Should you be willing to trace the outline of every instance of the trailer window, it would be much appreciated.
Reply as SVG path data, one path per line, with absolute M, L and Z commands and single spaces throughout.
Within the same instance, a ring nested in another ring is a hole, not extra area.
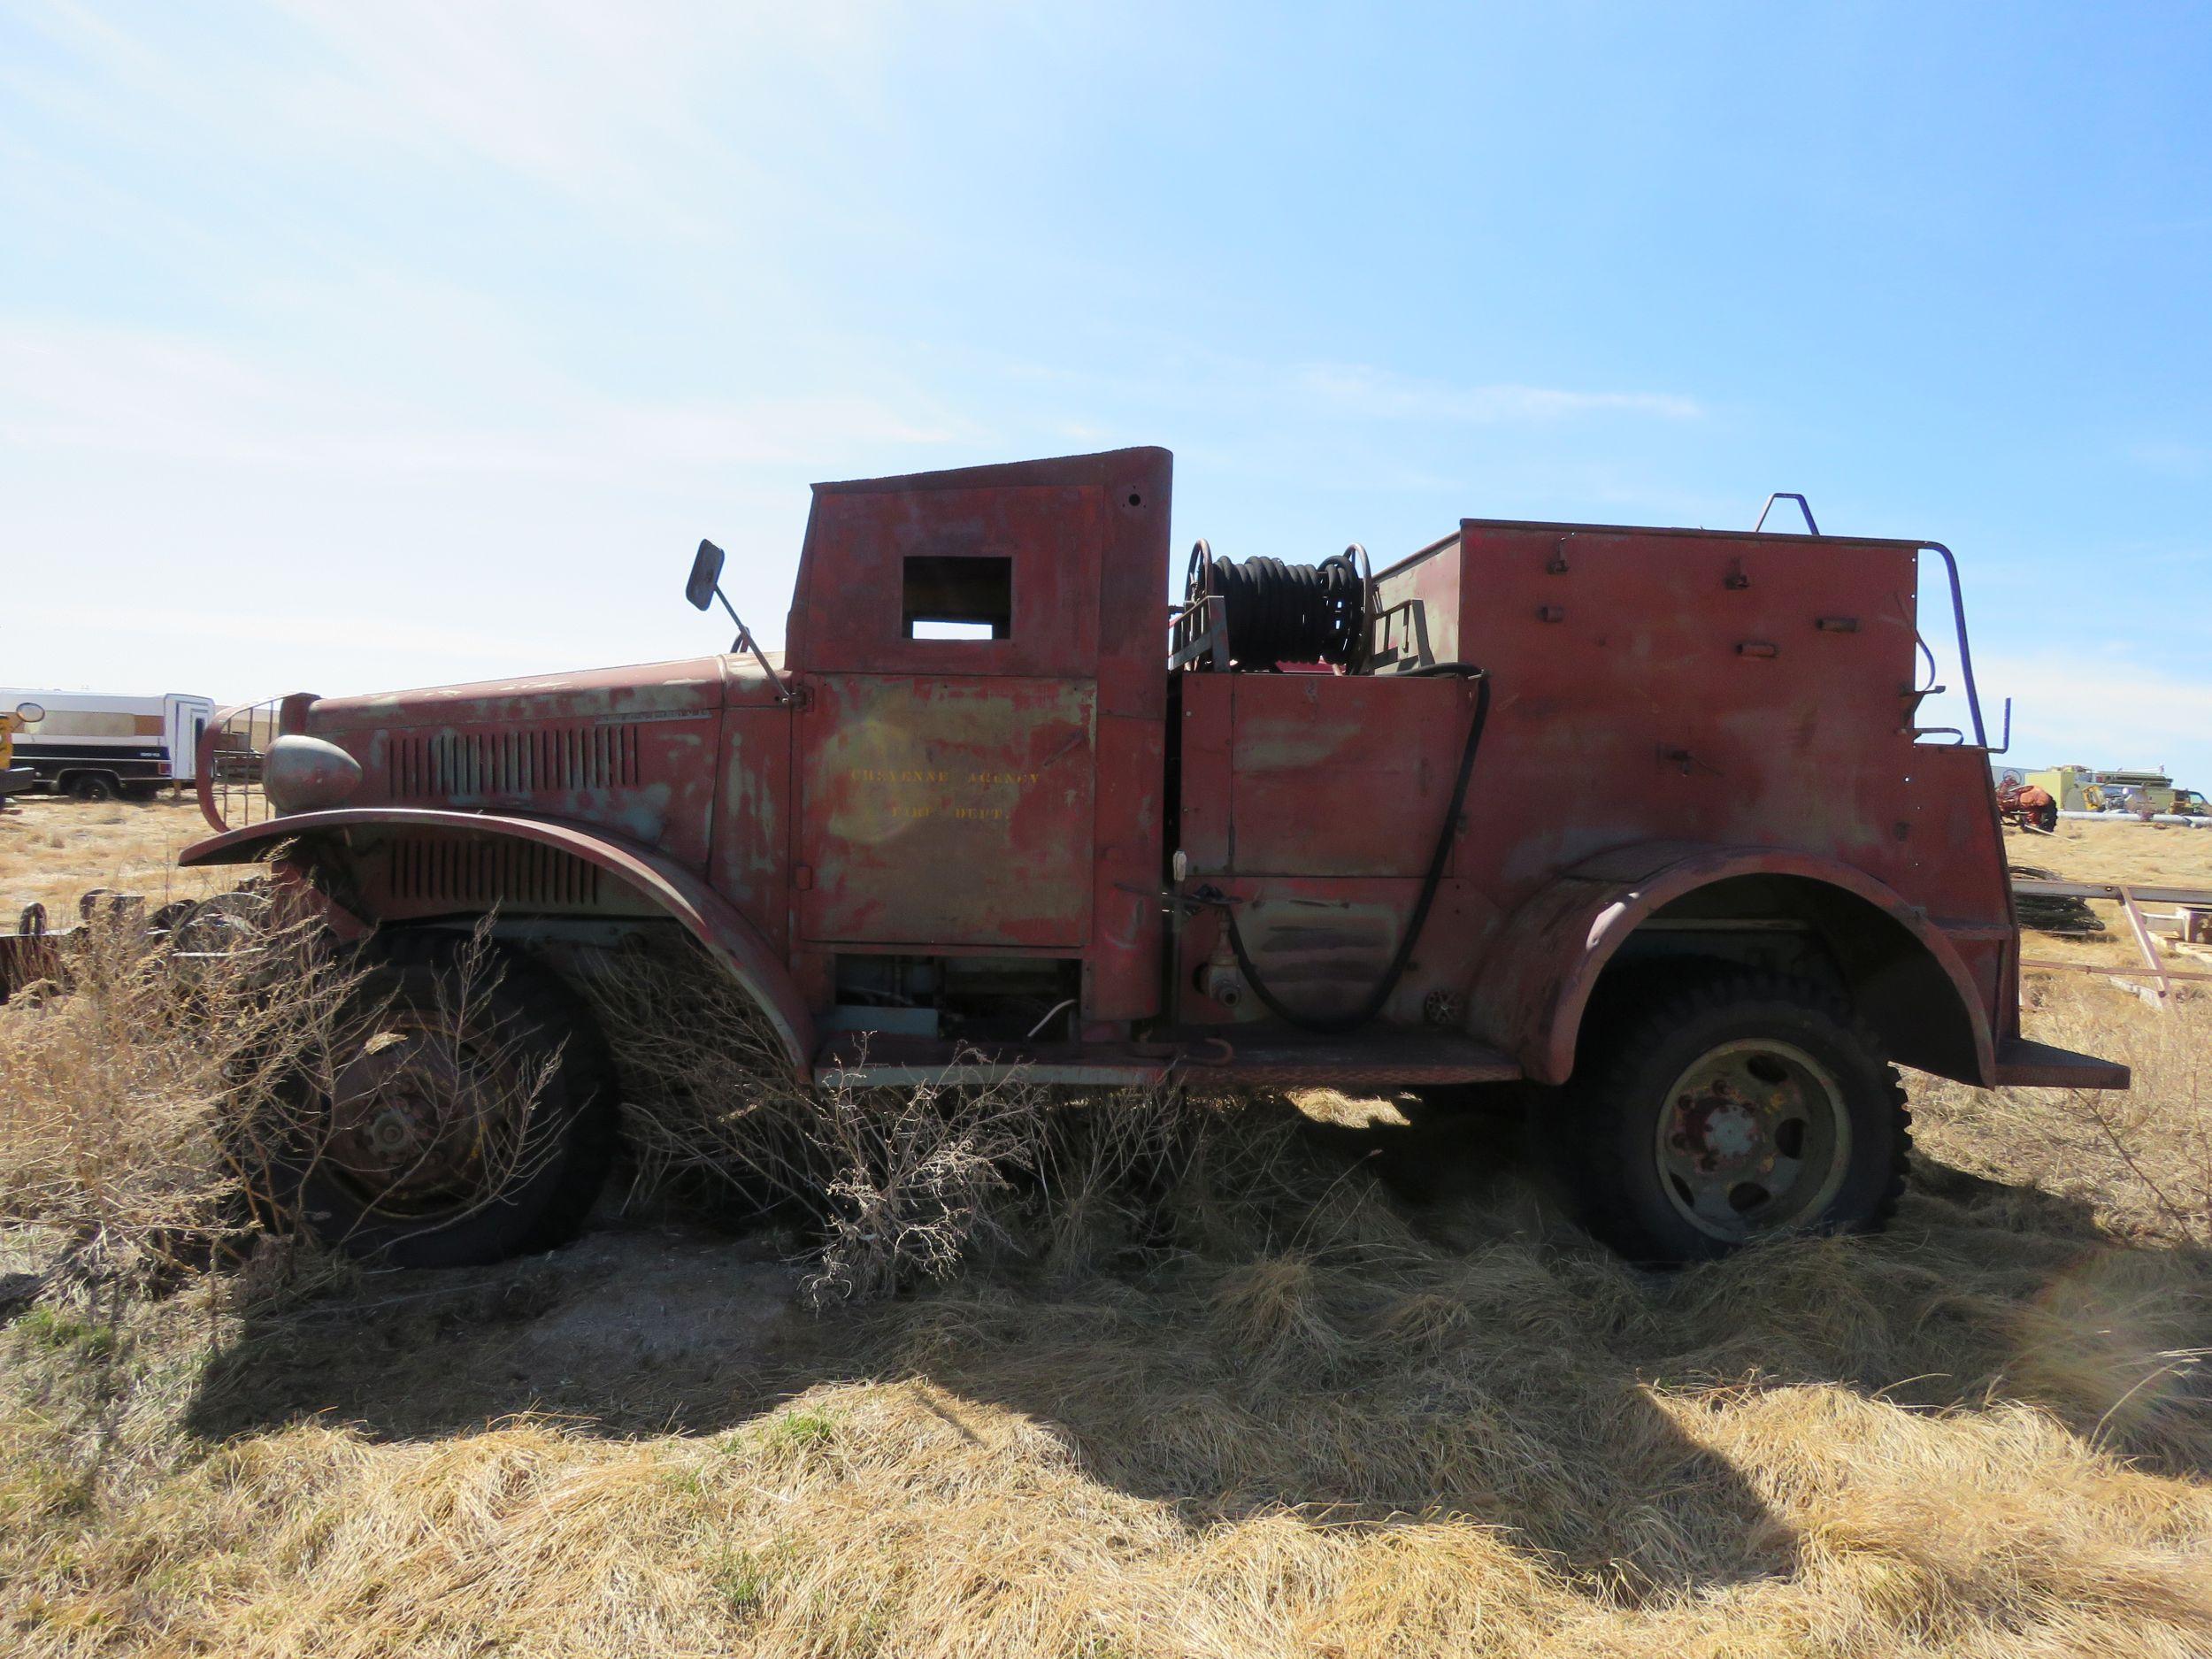
M 50 709 L 44 720 L 26 728 L 42 738 L 51 739 L 96 737 L 128 738 L 162 735 L 161 717 L 110 711 Z
M 1012 560 L 1005 557 L 911 556 L 903 559 L 902 633 L 910 640 L 988 641 L 1010 638 L 1012 611 Z

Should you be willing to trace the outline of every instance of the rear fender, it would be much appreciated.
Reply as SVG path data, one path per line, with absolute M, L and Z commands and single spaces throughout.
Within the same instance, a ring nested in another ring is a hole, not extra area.
M 1956 947 L 1928 917 L 1883 883 L 1836 861 L 1785 849 L 1646 842 L 1598 855 L 1557 877 L 1515 911 L 1493 943 L 1477 980 L 1472 1003 L 1478 1032 L 1517 1058 L 1529 1078 L 1546 1084 L 1563 1083 L 1571 1075 L 1585 1011 L 1602 972 L 1639 927 L 1664 906 L 1706 886 L 1741 876 L 1791 876 L 1832 887 L 1872 906 L 1909 934 L 1949 987 L 1956 1006 L 1920 1010 L 1927 1024 L 1962 1020 L 1970 1039 L 1970 1059 L 1962 1046 L 1957 1069 L 1963 1081 L 1991 1087 L 1998 1079 L 1990 1012 Z
M 808 1078 L 816 1039 L 811 1016 L 787 968 L 746 917 L 696 874 L 649 849 L 603 832 L 540 818 L 429 809 L 366 807 L 294 814 L 220 833 L 187 848 L 178 861 L 186 867 L 266 862 L 281 844 L 334 834 L 345 840 L 367 830 L 437 829 L 473 840 L 509 839 L 553 849 L 596 866 L 685 927 L 754 998 L 777 1033 L 799 1079 Z

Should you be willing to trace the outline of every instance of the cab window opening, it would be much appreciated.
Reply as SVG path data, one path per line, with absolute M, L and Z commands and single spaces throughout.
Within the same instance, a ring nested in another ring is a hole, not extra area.
M 1011 558 L 1007 557 L 911 556 L 903 559 L 902 633 L 907 639 L 927 641 L 995 641 L 1011 637 Z

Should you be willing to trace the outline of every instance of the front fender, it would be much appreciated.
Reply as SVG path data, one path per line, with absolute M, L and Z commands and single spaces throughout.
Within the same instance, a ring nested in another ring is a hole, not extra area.
M 756 1000 L 782 1042 L 798 1078 L 808 1078 L 817 1039 L 811 1016 L 787 968 L 746 917 L 701 878 L 657 852 L 603 831 L 537 818 L 414 808 L 366 807 L 299 813 L 222 833 L 186 848 L 178 862 L 185 867 L 262 862 L 281 843 L 319 833 L 379 828 L 439 829 L 476 838 L 504 837 L 542 845 L 586 861 L 634 890 L 679 923 L 712 953 Z
M 1599 978 L 1629 936 L 1656 910 L 1700 887 L 1737 876 L 1763 875 L 1801 878 L 1836 888 L 1875 908 L 1909 933 L 1947 980 L 1971 1033 L 1975 1081 L 1986 1087 L 1996 1082 L 1996 1052 L 1988 1009 L 1956 947 L 1924 913 L 1874 878 L 1832 859 L 1780 849 L 1650 842 L 1615 849 L 1584 861 L 1554 879 L 1516 910 L 1500 932 L 1477 979 L 1472 1007 L 1490 1025 L 1482 1034 L 1516 1057 L 1530 1078 L 1547 1084 L 1563 1083 L 1571 1073 L 1584 1012 Z

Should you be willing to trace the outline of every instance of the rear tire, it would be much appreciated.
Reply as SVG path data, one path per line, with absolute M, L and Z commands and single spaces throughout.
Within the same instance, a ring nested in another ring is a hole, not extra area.
M 98 803 L 114 799 L 118 792 L 117 783 L 104 774 L 81 772 L 72 778 L 67 792 L 73 799 L 85 803 Z
M 2051 833 L 2055 832 L 2059 820 L 2059 811 L 2055 803 L 2047 803 L 2037 809 L 2035 815 L 2035 826 L 2045 833 Z
M 511 950 L 493 949 L 460 1017 L 453 1010 L 464 942 L 447 935 L 397 933 L 380 939 L 356 1001 L 351 1040 L 334 1057 L 327 1083 L 301 1079 L 295 1093 L 300 1131 L 273 1173 L 269 1189 L 279 1214 L 354 1257 L 410 1269 L 479 1265 L 554 1248 L 576 1235 L 598 1194 L 614 1148 L 616 1094 L 609 1056 L 586 1009 L 555 977 Z
M 1588 1230 L 1632 1261 L 1675 1263 L 1717 1259 L 1759 1238 L 1795 1232 L 1832 1233 L 1878 1230 L 1903 1191 L 1910 1120 L 1894 1070 L 1883 1060 L 1878 1039 L 1839 997 L 1811 982 L 1740 972 L 1684 987 L 1647 993 L 1618 1010 L 1609 1029 L 1592 1033 L 1571 1082 L 1540 1105 L 1535 1137 L 1556 1180 Z

